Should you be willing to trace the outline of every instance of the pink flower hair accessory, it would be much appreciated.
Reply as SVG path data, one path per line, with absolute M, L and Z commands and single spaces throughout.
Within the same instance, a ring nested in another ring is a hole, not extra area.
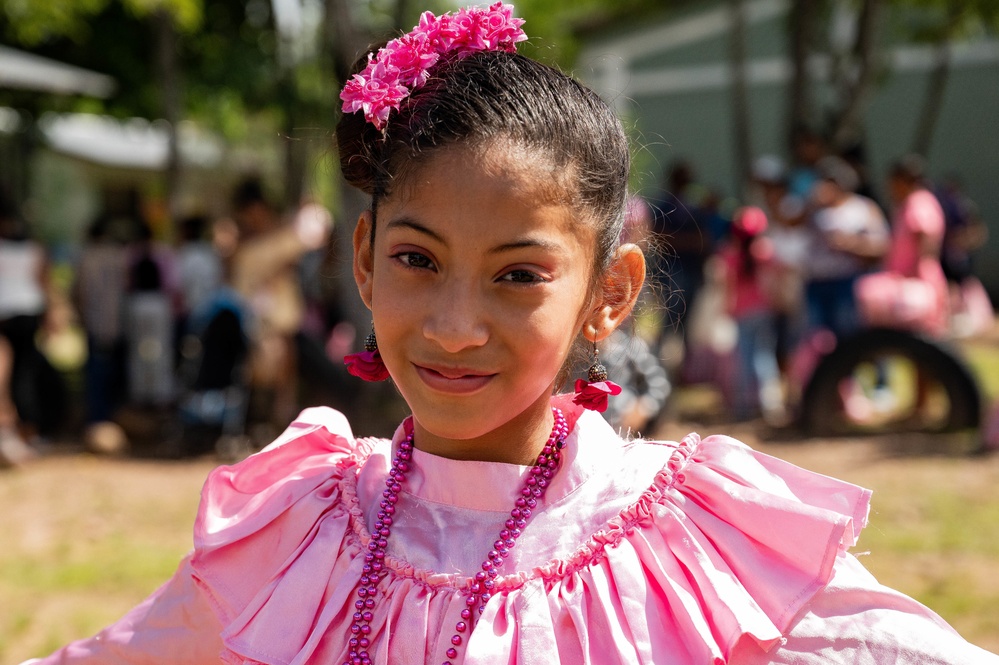
M 375 54 L 369 54 L 367 67 L 347 82 L 340 96 L 344 113 L 363 111 L 365 119 L 380 130 L 384 130 L 391 112 L 400 108 L 402 101 L 428 80 L 430 70 L 446 53 L 455 52 L 464 55 L 478 51 L 493 50 L 515 52 L 517 43 L 528 39 L 521 26 L 525 21 L 512 15 L 513 6 L 498 1 L 487 9 L 472 7 L 437 16 L 430 12 L 424 12 L 417 26 L 407 34 L 391 41 Z

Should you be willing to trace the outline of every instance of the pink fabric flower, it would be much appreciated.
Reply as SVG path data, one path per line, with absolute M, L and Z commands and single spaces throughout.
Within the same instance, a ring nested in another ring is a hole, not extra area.
M 450 49 L 459 49 L 463 52 L 470 52 L 476 50 L 485 50 L 480 44 L 478 32 L 478 18 L 482 10 L 464 8 L 459 10 L 451 17 L 450 28 L 455 36 Z
M 574 403 L 587 409 L 602 412 L 606 411 L 608 404 L 608 397 L 617 395 L 622 392 L 622 387 L 612 381 L 603 381 L 591 383 L 582 379 L 578 379 L 575 384 L 576 395 L 572 398 Z
M 416 31 L 425 34 L 431 46 L 436 53 L 443 54 L 450 50 L 457 36 L 455 29 L 451 24 L 451 15 L 447 14 L 437 17 L 431 12 L 427 11 L 422 15 Z
M 526 40 L 528 36 L 519 28 L 525 21 L 512 17 L 512 6 L 496 3 L 480 16 L 478 30 L 478 42 L 483 50 L 502 50 L 514 53 L 516 43 Z
M 426 83 L 430 70 L 445 53 L 456 52 L 460 55 L 485 50 L 515 51 L 515 44 L 528 38 L 521 28 L 524 20 L 512 16 L 513 6 L 497 2 L 487 9 L 465 8 L 438 17 L 429 11 L 422 14 L 419 23 L 411 32 L 390 42 L 369 59 L 368 66 L 349 80 L 340 95 L 344 113 L 363 112 L 367 121 L 372 123 L 377 129 L 384 129 L 390 115 L 414 89 Z
M 399 71 L 399 83 L 410 88 L 421 86 L 426 82 L 429 76 L 429 70 L 439 59 L 440 55 L 435 51 L 425 34 L 408 34 L 399 39 L 394 40 L 379 51 L 378 60 Z
M 352 113 L 363 110 L 366 118 L 379 129 L 383 128 L 392 109 L 397 109 L 402 100 L 410 94 L 410 90 L 400 82 L 400 71 L 396 68 L 373 60 L 361 73 L 353 76 L 340 95 L 344 103 L 343 112 Z
M 349 373 L 366 381 L 376 382 L 388 379 L 390 375 L 380 356 L 379 352 L 377 351 L 364 351 L 348 355 L 344 357 L 344 361 L 347 367 Z

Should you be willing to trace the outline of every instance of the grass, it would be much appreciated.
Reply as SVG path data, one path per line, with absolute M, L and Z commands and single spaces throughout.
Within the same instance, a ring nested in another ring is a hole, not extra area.
M 974 370 L 987 403 L 993 403 L 999 400 L 999 343 L 991 340 L 973 340 L 962 345 L 962 350 L 968 363 Z
M 975 643 L 999 651 L 999 496 L 993 491 L 999 479 L 999 465 L 995 459 L 977 460 L 943 458 L 896 460 L 882 463 L 897 468 L 874 468 L 858 473 L 862 480 L 869 479 L 876 487 L 871 524 L 862 536 L 858 549 L 871 551 L 863 561 L 882 583 L 899 588 L 944 616 L 964 635 Z
M 170 577 L 182 557 L 191 547 L 191 532 L 200 486 L 213 464 L 209 462 L 155 463 L 95 459 L 88 456 L 46 458 L 16 473 L 0 474 L 0 500 L 4 506 L 17 508 L 0 513 L 0 532 L 13 535 L 0 550 L 0 625 L 0 663 L 12 663 L 45 654 L 74 639 L 91 635 L 118 618 Z

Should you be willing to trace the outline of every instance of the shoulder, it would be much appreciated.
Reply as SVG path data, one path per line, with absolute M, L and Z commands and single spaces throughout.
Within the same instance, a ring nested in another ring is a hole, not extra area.
M 215 535 L 232 527 L 234 521 L 259 520 L 272 511 L 286 511 L 291 496 L 314 490 L 318 484 L 342 477 L 344 470 L 362 463 L 377 443 L 377 439 L 355 439 L 345 415 L 332 409 L 320 407 L 307 409 L 274 441 L 259 452 L 234 465 L 218 467 L 210 473 L 204 486 L 196 527 L 196 545 L 212 543 Z
M 223 621 L 245 604 L 256 590 L 279 572 L 294 553 L 316 540 L 319 530 L 331 541 L 329 551 L 335 552 L 348 527 L 351 507 L 345 504 L 341 482 L 346 474 L 355 472 L 382 440 L 354 438 L 345 416 L 327 407 L 305 410 L 271 445 L 237 464 L 215 468 L 206 480 L 195 524 L 192 566 L 197 577 L 215 600 Z
M 943 226 L 945 222 L 944 212 L 936 196 L 928 190 L 924 189 L 919 189 L 910 194 L 905 203 L 905 209 L 910 214 L 934 223 Z

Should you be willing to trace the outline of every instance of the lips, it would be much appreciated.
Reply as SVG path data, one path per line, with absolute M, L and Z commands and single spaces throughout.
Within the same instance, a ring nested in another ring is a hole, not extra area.
M 436 391 L 451 394 L 468 394 L 476 392 L 489 384 L 496 374 L 468 368 L 414 365 L 414 368 L 421 379 L 428 387 Z

